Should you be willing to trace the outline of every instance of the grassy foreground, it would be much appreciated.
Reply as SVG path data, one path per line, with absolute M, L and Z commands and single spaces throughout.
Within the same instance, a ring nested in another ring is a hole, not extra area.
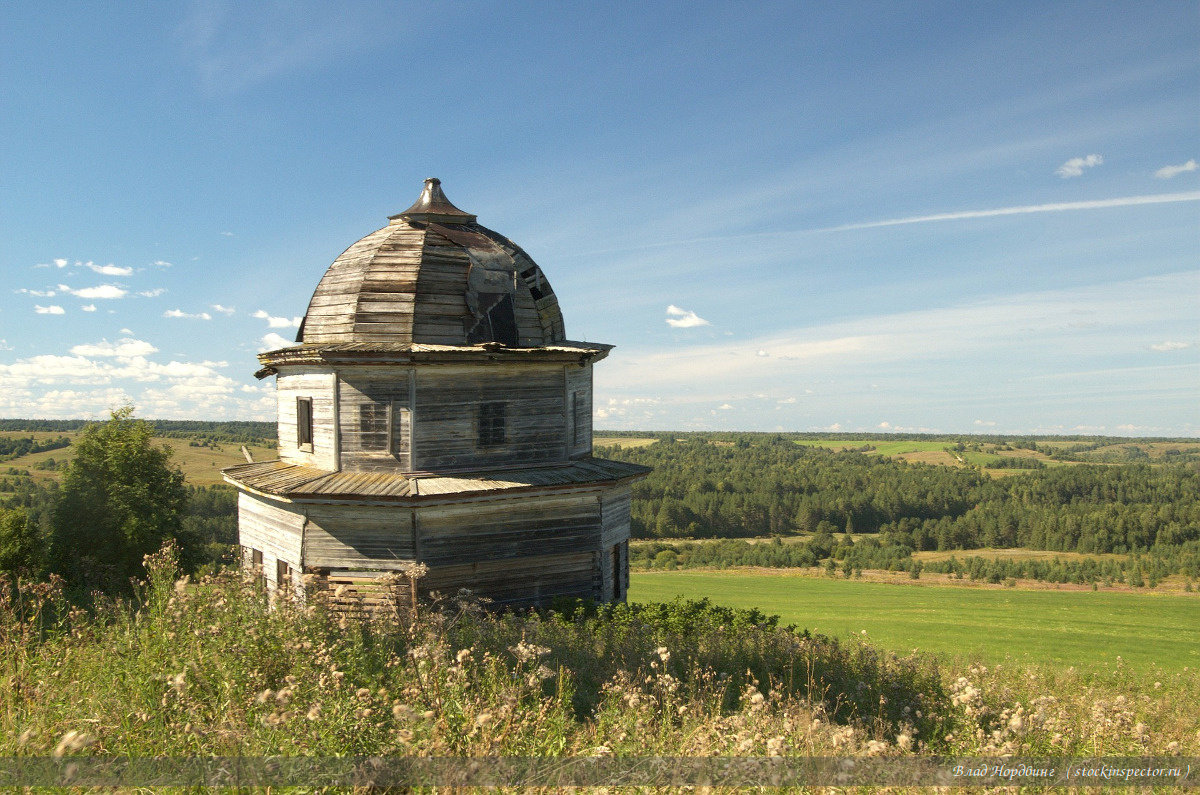
M 907 585 L 805 576 L 785 571 L 727 571 L 633 572 L 629 599 L 654 602 L 674 599 L 707 597 L 719 604 L 742 608 L 756 608 L 811 631 L 841 637 L 866 633 L 871 642 L 900 652 L 915 649 L 940 655 L 958 655 L 984 662 L 1046 663 L 1086 669 L 1116 665 L 1117 660 L 1147 674 L 1153 666 L 1165 671 L 1200 668 L 1200 640 L 1193 628 L 1200 626 L 1200 598 L 1187 594 L 1122 593 L 1067 590 L 1029 590 Z
M 1200 697 L 1200 680 L 1195 671 L 1165 675 L 1153 682 L 1124 668 L 1097 677 L 1049 667 L 941 666 L 930 656 L 884 654 L 862 641 L 843 642 L 781 630 L 761 614 L 694 602 L 559 613 L 489 615 L 461 599 L 412 619 L 397 612 L 368 621 L 333 616 L 316 598 L 303 607 L 284 600 L 270 609 L 252 583 L 233 574 L 192 583 L 176 580 L 170 553 L 149 558 L 150 582 L 142 589 L 140 608 L 108 602 L 91 612 L 70 608 L 51 584 L 0 587 L 0 674 L 8 695 L 0 704 L 0 756 L 97 754 L 143 756 L 359 755 L 476 756 L 496 755 L 895 756 L 922 753 L 954 755 L 1089 755 L 1196 754 L 1200 747 L 1193 706 Z

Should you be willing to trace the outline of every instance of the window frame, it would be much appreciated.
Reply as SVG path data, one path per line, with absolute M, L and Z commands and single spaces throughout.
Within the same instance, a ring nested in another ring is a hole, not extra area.
M 296 397 L 296 406 L 297 448 L 304 452 L 313 452 L 314 448 L 313 440 L 314 432 L 313 401 L 312 397 Z
M 479 404 L 477 441 L 480 448 L 497 447 L 507 444 L 507 403 L 503 401 L 487 401 Z

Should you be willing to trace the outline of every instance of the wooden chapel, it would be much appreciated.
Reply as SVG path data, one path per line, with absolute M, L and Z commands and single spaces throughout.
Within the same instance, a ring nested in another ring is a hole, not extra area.
M 542 605 L 559 596 L 621 601 L 627 592 L 631 481 L 648 473 L 646 467 L 592 457 L 592 365 L 606 356 L 613 346 L 567 340 L 557 299 L 539 266 L 519 247 L 449 202 L 436 179 L 428 179 L 417 202 L 341 253 L 317 285 L 293 346 L 259 354 L 258 378 L 277 378 L 279 460 L 241 464 L 224 470 L 225 479 L 239 489 L 239 538 L 245 566 L 261 566 L 268 588 L 300 587 L 301 574 L 312 588 L 340 583 L 369 592 L 372 579 L 422 563 L 429 571 L 417 582 L 421 591 L 452 594 L 464 587 L 503 606 Z

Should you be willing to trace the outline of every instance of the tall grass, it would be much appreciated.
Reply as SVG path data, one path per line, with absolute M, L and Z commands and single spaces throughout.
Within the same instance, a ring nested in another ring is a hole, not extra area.
M 1189 707 L 1200 693 L 1195 673 L 1182 672 L 1145 687 L 1118 670 L 1107 678 L 1058 671 L 943 670 L 928 656 L 897 657 L 860 642 L 842 643 L 777 626 L 768 616 L 695 602 L 591 608 L 579 604 L 541 613 L 491 615 L 470 599 L 450 599 L 413 617 L 398 609 L 358 619 L 337 615 L 318 597 L 302 605 L 285 599 L 271 605 L 252 581 L 228 574 L 190 582 L 177 578 L 172 550 L 148 558 L 149 577 L 131 604 L 100 599 L 87 610 L 70 607 L 57 584 L 0 583 L 0 677 L 8 692 L 0 712 L 0 755 L 107 754 L 135 756 L 376 755 L 867 755 L 921 753 L 1195 753 L 1200 743 Z

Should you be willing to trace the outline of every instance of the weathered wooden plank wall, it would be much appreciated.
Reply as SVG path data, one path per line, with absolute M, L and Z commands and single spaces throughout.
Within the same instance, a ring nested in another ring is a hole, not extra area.
M 349 471 L 391 470 L 412 471 L 411 453 L 412 415 L 410 380 L 412 372 L 411 368 L 347 368 L 340 371 L 339 416 L 342 469 Z
M 304 563 L 307 568 L 336 569 L 377 569 L 383 571 L 401 571 L 411 565 L 415 552 L 411 509 L 363 505 L 310 505 L 306 507 L 309 520 L 304 531 Z
M 415 469 L 424 470 L 482 468 L 490 466 L 535 465 L 565 460 L 565 408 L 561 366 L 497 365 L 480 367 L 444 367 L 422 369 L 417 372 L 414 429 Z M 480 404 L 499 401 L 505 404 L 506 443 L 480 447 Z
M 239 543 L 242 547 L 263 552 L 263 573 L 272 588 L 276 586 L 276 561 L 283 560 L 294 570 L 299 570 L 301 565 L 301 541 L 305 517 L 302 511 L 294 506 L 282 503 L 275 503 L 241 492 L 238 499 L 239 519 Z
M 417 545 L 421 561 L 431 566 L 477 561 L 513 561 L 511 575 L 519 579 L 524 559 L 535 556 L 597 549 L 600 538 L 600 506 L 595 494 L 578 494 L 503 501 L 490 504 L 456 505 L 419 508 L 417 514 Z
M 278 427 L 278 446 L 280 459 L 288 462 L 332 470 L 337 467 L 335 428 L 334 387 L 334 375 L 327 370 L 306 366 L 290 367 L 278 376 L 276 384 L 279 420 Z M 313 413 L 313 441 L 311 452 L 300 448 L 297 439 L 297 398 L 311 398 Z
M 570 426 L 567 430 L 569 445 L 569 456 L 576 457 L 590 455 L 592 450 L 592 415 L 593 411 L 592 388 L 592 367 L 590 363 L 582 366 L 567 366 L 565 370 L 565 385 L 567 393 L 567 400 L 572 409 L 571 415 L 568 419 Z
M 435 590 L 446 596 L 453 596 L 464 586 L 474 593 L 492 600 L 497 606 L 547 604 L 555 597 L 599 598 L 599 583 L 597 576 L 596 552 L 585 551 L 559 555 L 545 555 L 520 559 L 518 566 L 511 561 L 488 561 L 470 564 L 431 566 L 427 575 L 418 581 L 418 591 L 426 595 Z

